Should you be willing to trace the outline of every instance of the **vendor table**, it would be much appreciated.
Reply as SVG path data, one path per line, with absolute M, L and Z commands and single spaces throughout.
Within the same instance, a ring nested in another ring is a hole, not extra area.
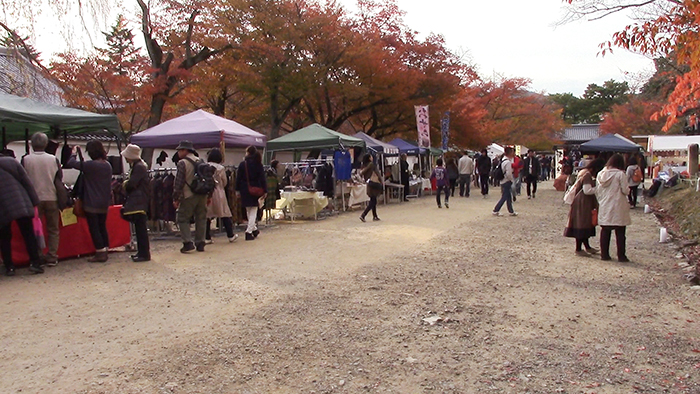
M 355 205 L 361 204 L 370 200 L 369 196 L 367 194 L 367 184 L 347 184 L 347 190 L 349 190 L 349 194 L 348 207 Z
M 396 198 L 399 203 L 403 202 L 404 198 L 403 193 L 404 195 L 404 186 L 400 184 L 388 183 L 388 182 L 384 184 L 385 188 L 385 204 L 389 202 L 393 199 Z
M 285 208 L 289 209 L 292 221 L 293 221 L 296 215 L 298 214 L 304 217 L 309 217 L 313 216 L 317 220 L 317 214 L 328 205 L 328 198 L 323 195 L 323 192 L 297 191 L 292 192 L 283 192 L 281 196 L 282 197 L 277 203 L 277 209 L 281 210 Z
M 86 218 L 77 218 L 77 223 L 66 226 L 60 225 L 60 233 L 59 246 L 57 254 L 59 259 L 63 259 L 85 255 L 90 255 L 95 253 L 95 249 L 89 231 Z M 131 237 L 130 224 L 126 221 L 122 219 L 120 213 L 121 205 L 110 206 L 107 217 L 106 226 L 108 231 L 110 248 L 114 248 L 125 245 L 130 243 Z M 24 265 L 28 264 L 29 260 L 23 238 L 15 222 L 12 225 L 12 252 L 13 260 L 16 265 Z M 43 233 L 47 234 L 45 228 Z

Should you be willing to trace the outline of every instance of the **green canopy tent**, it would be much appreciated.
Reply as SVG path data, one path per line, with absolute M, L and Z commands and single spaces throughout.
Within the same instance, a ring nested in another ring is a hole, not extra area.
M 277 151 L 304 151 L 314 149 L 342 149 L 354 147 L 365 148 L 366 144 L 364 140 L 337 132 L 315 123 L 311 125 L 295 131 L 283 136 L 267 142 L 266 146 L 266 150 L 270 153 Z
M 58 138 L 62 135 L 93 133 L 105 130 L 110 134 L 116 137 L 118 141 L 124 141 L 116 115 L 106 115 L 93 113 L 76 109 L 48 104 L 21 97 L 0 92 L 0 127 L 2 131 L 2 139 L 3 149 L 10 141 L 27 140 L 31 133 L 38 132 L 45 132 L 51 138 Z

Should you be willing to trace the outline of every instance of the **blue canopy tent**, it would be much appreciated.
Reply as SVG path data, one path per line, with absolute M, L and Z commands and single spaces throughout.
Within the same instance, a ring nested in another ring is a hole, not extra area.
M 376 152 L 382 153 L 385 155 L 399 155 L 399 148 L 394 145 L 380 141 L 368 135 L 363 132 L 358 132 L 353 136 L 365 141 L 368 148 Z
M 398 148 L 401 154 L 406 153 L 404 154 L 416 156 L 429 153 L 429 148 L 420 148 L 412 144 L 411 144 L 400 138 L 396 138 L 388 143 L 391 145 L 393 145 Z

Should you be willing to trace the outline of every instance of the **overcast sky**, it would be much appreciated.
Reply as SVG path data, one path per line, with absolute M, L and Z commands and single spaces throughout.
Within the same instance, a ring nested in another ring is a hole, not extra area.
M 613 79 L 617 81 L 634 80 L 636 75 L 653 73 L 653 62 L 647 58 L 618 49 L 613 55 L 597 56 L 600 43 L 609 40 L 614 32 L 619 31 L 632 21 L 623 15 L 614 15 L 595 22 L 581 21 L 554 27 L 564 14 L 561 0 L 501 0 L 497 1 L 453 0 L 397 0 L 398 6 L 406 12 L 405 21 L 408 26 L 424 35 L 434 33 L 444 35 L 448 47 L 456 52 L 467 51 L 483 77 L 499 74 L 509 77 L 524 77 L 532 80 L 532 91 L 551 93 L 572 93 L 579 97 L 590 83 L 602 84 L 606 80 Z M 356 0 L 340 0 L 348 8 L 353 8 Z
M 523 77 L 532 80 L 531 91 L 550 93 L 571 93 L 580 97 L 589 83 L 602 84 L 605 80 L 627 81 L 632 84 L 639 79 L 639 75 L 649 76 L 653 71 L 653 62 L 649 59 L 620 49 L 604 57 L 598 56 L 599 44 L 610 39 L 613 33 L 620 30 L 632 21 L 623 15 L 613 15 L 598 21 L 579 21 L 555 27 L 564 14 L 561 0 L 501 0 L 497 1 L 453 0 L 396 0 L 399 7 L 406 12 L 405 23 L 424 37 L 432 32 L 444 35 L 448 48 L 458 53 L 467 53 L 481 75 L 487 77 L 497 74 L 509 77 Z M 84 32 L 52 31 L 57 27 L 55 23 L 41 23 L 36 26 L 37 48 L 47 56 L 55 50 L 64 50 L 60 44 L 67 42 L 60 34 L 84 36 Z M 349 10 L 354 9 L 356 0 L 338 0 Z M 128 0 L 121 6 L 135 9 L 135 2 Z M 92 32 L 93 39 L 102 39 L 101 34 Z M 137 45 L 142 45 L 141 35 L 137 34 Z M 112 24 L 115 18 L 106 18 L 107 25 Z M 84 45 L 90 46 L 89 40 L 81 40 Z

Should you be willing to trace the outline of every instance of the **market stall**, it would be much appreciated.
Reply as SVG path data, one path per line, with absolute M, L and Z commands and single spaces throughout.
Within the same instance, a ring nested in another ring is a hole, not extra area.
M 400 138 L 397 138 L 389 142 L 392 145 L 398 147 L 401 154 L 406 154 L 409 166 L 417 167 L 417 174 L 416 178 L 409 181 L 409 195 L 406 197 L 415 197 L 421 194 L 425 190 L 431 190 L 429 179 L 427 182 L 427 189 L 421 187 L 426 184 L 422 181 L 428 179 L 422 175 L 430 170 L 429 165 L 421 158 L 429 158 L 430 152 L 430 148 L 420 148 Z
M 600 137 L 581 144 L 579 148 L 580 152 L 585 153 L 609 152 L 626 153 L 639 152 L 642 148 L 641 146 L 618 134 L 607 134 Z
M 375 153 L 378 158 L 377 162 L 378 162 L 381 168 L 380 172 L 384 176 L 386 176 L 387 170 L 387 166 L 391 167 L 397 165 L 399 161 L 399 149 L 395 146 L 376 139 L 362 132 L 358 132 L 354 136 L 365 141 L 367 145 L 367 149 Z M 390 196 L 395 196 L 396 202 L 403 202 L 403 185 L 396 183 L 392 183 L 385 180 L 384 187 L 384 203 L 387 204 L 391 200 Z M 397 174 L 395 179 L 398 179 L 398 167 L 395 172 Z
M 72 210 L 68 209 L 63 213 L 60 226 L 59 245 L 57 254 L 59 260 L 75 257 L 90 255 L 95 253 L 95 248 L 92 242 L 86 218 L 78 218 L 71 214 Z M 106 225 L 108 232 L 110 248 L 115 248 L 129 244 L 131 240 L 130 224 L 122 219 L 120 213 L 121 205 L 110 206 L 108 213 Z M 14 222 L 12 225 L 12 254 L 14 263 L 20 266 L 29 264 L 29 260 L 23 238 L 20 233 L 17 226 Z M 44 228 L 44 234 L 46 234 L 46 228 Z M 67 221 L 64 225 L 64 220 Z
M 313 124 L 268 142 L 266 148 L 266 160 L 269 161 L 277 152 L 308 152 L 314 150 L 319 152 L 326 150 L 333 151 L 333 177 L 332 182 L 334 186 L 340 180 L 340 194 L 345 207 L 345 197 L 346 191 L 344 186 L 345 182 L 351 180 L 351 162 L 354 155 L 349 151 L 355 149 L 365 149 L 366 145 L 364 140 L 337 132 L 317 124 Z M 297 188 L 291 188 L 284 191 L 290 193 L 290 198 L 295 199 L 294 193 L 304 193 L 312 191 L 307 185 L 306 190 L 301 190 Z M 311 166 L 307 163 L 281 163 L 292 169 L 298 167 L 307 168 Z M 333 196 L 326 195 L 326 197 L 334 197 L 336 188 L 332 187 Z
M 144 156 L 147 151 L 150 157 L 145 157 L 151 168 L 164 167 L 175 167 L 171 159 L 180 140 L 190 140 L 196 149 L 222 148 L 225 160 L 223 164 L 236 165 L 242 161 L 245 155 L 245 147 L 254 146 L 261 149 L 265 147 L 266 136 L 236 122 L 214 115 L 202 110 L 198 110 L 193 112 L 167 121 L 131 136 L 130 142 L 140 146 L 144 151 Z

